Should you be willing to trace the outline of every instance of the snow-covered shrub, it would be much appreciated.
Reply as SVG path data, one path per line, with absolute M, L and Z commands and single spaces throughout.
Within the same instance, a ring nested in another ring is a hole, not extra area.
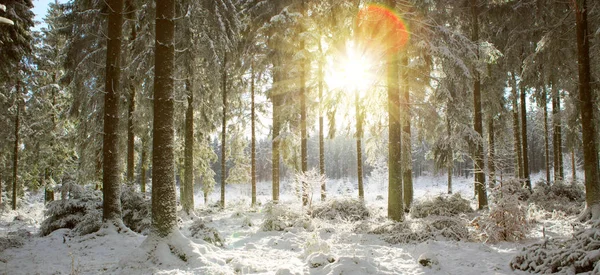
M 151 201 L 149 198 L 145 198 L 141 193 L 135 191 L 135 189 L 130 187 L 124 187 L 121 194 L 122 215 L 123 223 L 133 231 L 146 235 L 149 231 L 151 226 Z
M 584 229 L 579 231 L 574 234 L 573 238 L 566 240 L 553 239 L 551 240 L 545 240 L 541 243 L 535 244 L 525 248 L 516 256 L 512 260 L 510 264 L 512 269 L 518 269 L 531 272 L 542 273 L 554 273 L 559 272 L 567 274 L 590 272 L 590 274 L 600 274 L 600 222 L 596 222 L 591 228 Z
M 431 215 L 440 216 L 454 216 L 458 215 L 462 213 L 469 213 L 474 212 L 470 205 L 469 201 L 461 197 L 460 193 L 457 193 L 449 197 L 443 195 L 434 198 L 430 200 L 420 201 L 415 202 L 412 207 L 410 211 L 412 217 L 417 218 L 423 218 Z
M 270 202 L 265 205 L 264 210 L 266 214 L 265 215 L 264 220 L 261 226 L 262 231 L 282 231 L 287 228 L 292 227 L 301 227 L 307 230 L 311 231 L 313 228 L 312 222 L 309 217 L 300 213 L 292 211 L 289 207 L 281 204 L 275 204 Z
M 512 178 L 501 182 L 498 186 L 494 187 L 497 189 L 502 187 L 502 195 L 509 195 L 516 198 L 521 201 L 527 201 L 530 197 L 532 193 L 529 189 L 525 187 L 525 183 L 517 179 Z
M 304 244 L 304 248 L 303 255 L 307 257 L 312 254 L 315 253 L 329 253 L 330 251 L 330 245 L 325 241 L 321 239 L 317 233 L 313 233 L 309 238 L 307 238 Z
M 484 241 L 494 243 L 501 241 L 515 241 L 523 239 L 530 230 L 530 226 L 527 217 L 527 207 L 526 203 L 520 200 L 520 192 L 513 192 L 516 185 L 510 184 L 504 184 L 491 190 L 491 199 L 492 203 L 489 211 L 476 219 L 473 223 L 481 232 L 481 237 Z
M 468 239 L 469 235 L 467 227 L 466 221 L 453 217 L 436 216 L 423 219 L 386 224 L 378 227 L 371 231 L 371 233 L 380 235 L 383 240 L 391 244 L 406 243 L 418 243 L 430 240 L 436 240 L 440 239 L 460 241 Z
M 332 199 L 322 204 L 317 205 L 312 212 L 312 217 L 317 217 L 323 219 L 332 220 L 336 219 L 346 221 L 352 221 L 352 222 L 366 219 L 370 216 L 370 212 L 366 207 L 363 202 L 357 199 Z
M 68 199 L 53 201 L 47 204 L 47 208 L 45 212 L 46 219 L 42 223 L 40 230 L 41 236 L 46 236 L 56 229 L 63 228 L 73 229 L 73 233 L 80 235 L 85 235 L 95 232 L 101 227 L 102 219 L 102 191 L 95 190 L 89 185 L 85 187 L 77 184 L 69 184 L 69 190 Z M 144 199 L 142 195 L 131 188 L 124 188 L 121 195 L 121 200 L 123 220 L 124 224 L 132 230 L 139 233 L 147 233 L 151 224 L 151 203 L 149 199 Z
M 561 182 L 557 182 L 550 186 L 543 184 L 536 185 L 530 198 L 529 202 L 533 203 L 545 210 L 550 212 L 555 211 L 561 211 L 568 215 L 577 215 L 583 208 L 583 203 L 585 200 L 585 193 L 583 189 L 583 185 L 578 184 L 568 185 Z
M 6 237 L 0 237 L 0 252 L 4 251 L 5 249 L 12 248 L 17 248 L 23 246 L 26 240 L 32 237 L 32 234 L 28 231 L 24 229 L 20 229 L 16 231 L 14 231 L 8 232 L 8 233 Z
M 48 204 L 45 213 L 46 218 L 42 223 L 40 229 L 40 235 L 45 236 L 58 229 L 63 228 L 75 229 L 77 227 L 75 231 L 79 234 L 84 234 L 96 231 L 100 228 L 101 216 L 97 214 L 102 205 L 102 192 L 91 188 L 84 188 L 75 184 L 70 187 L 70 199 L 53 201 Z M 84 220 L 86 224 L 79 225 Z
M 321 186 L 325 183 L 325 176 L 320 174 L 320 172 L 316 169 L 312 169 L 304 173 L 300 172 L 295 174 L 294 177 L 294 183 L 296 192 L 298 192 L 297 196 L 302 197 L 302 190 L 306 190 L 307 194 L 307 200 L 310 209 L 312 206 L 314 190 L 316 189 L 320 190 Z
M 214 228 L 207 225 L 202 219 L 195 220 L 189 229 L 192 237 L 203 240 L 207 242 L 215 245 L 221 247 L 224 245 L 224 239 L 218 231 Z

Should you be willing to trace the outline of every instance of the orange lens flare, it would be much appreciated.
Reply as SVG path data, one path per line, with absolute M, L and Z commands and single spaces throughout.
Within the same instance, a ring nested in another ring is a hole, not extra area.
M 369 4 L 358 12 L 356 20 L 356 41 L 360 44 L 364 51 L 374 51 L 386 55 L 397 53 L 404 47 L 409 40 L 409 34 L 405 24 L 400 16 L 385 6 L 373 4 Z

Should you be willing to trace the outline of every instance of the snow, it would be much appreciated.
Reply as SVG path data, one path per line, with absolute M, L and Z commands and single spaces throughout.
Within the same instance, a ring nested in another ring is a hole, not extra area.
M 264 231 L 262 225 L 268 214 L 267 208 L 271 195 L 269 183 L 258 183 L 258 207 L 250 207 L 250 185 L 229 185 L 227 191 L 227 209 L 221 210 L 204 206 L 202 193 L 196 194 L 196 215 L 182 217 L 178 230 L 160 242 L 153 236 L 148 237 L 131 232 L 120 234 L 105 228 L 96 233 L 77 237 L 68 229 L 59 229 L 44 237 L 37 236 L 43 216 L 43 194 L 32 194 L 27 197 L 18 211 L 2 210 L 0 217 L 0 237 L 8 237 L 10 232 L 25 230 L 35 235 L 25 239 L 21 247 L 10 247 L 0 252 L 0 274 L 97 274 L 104 273 L 131 274 L 381 274 L 527 274 L 523 271 L 512 271 L 509 265 L 512 258 L 528 244 L 537 243 L 544 238 L 568 238 L 573 234 L 572 217 L 535 209 L 529 214 L 535 217 L 534 228 L 524 241 L 516 242 L 504 242 L 489 244 L 473 241 L 457 241 L 439 238 L 416 243 L 389 244 L 379 235 L 360 229 L 365 223 L 373 227 L 389 223 L 385 217 L 387 196 L 386 184 L 366 181 L 365 199 L 370 215 L 361 221 L 301 217 L 297 219 L 310 219 L 309 224 L 288 224 L 280 231 Z M 416 201 L 446 193 L 445 175 L 417 177 L 414 183 Z M 225 241 L 222 248 L 191 236 L 190 227 L 200 219 L 206 226 L 216 229 Z M 357 196 L 355 181 L 349 180 L 328 181 L 328 200 L 353 197 Z M 292 213 L 302 213 L 303 208 L 291 182 L 283 182 L 280 206 Z M 472 179 L 454 178 L 454 191 L 471 201 L 473 208 L 477 204 L 473 198 Z M 434 261 L 430 268 L 419 263 L 420 256 Z M 220 194 L 216 193 L 209 195 L 209 204 L 215 204 Z M 591 259 L 600 256 L 597 252 L 588 254 Z M 177 255 L 187 256 L 185 264 Z M 314 198 L 319 200 L 318 190 L 314 190 Z M 321 203 L 314 201 L 315 208 Z

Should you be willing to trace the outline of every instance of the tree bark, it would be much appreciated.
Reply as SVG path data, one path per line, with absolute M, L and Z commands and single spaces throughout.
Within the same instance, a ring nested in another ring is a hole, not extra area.
M 546 183 L 549 184 L 551 179 L 550 176 L 550 166 L 549 145 L 549 131 L 548 118 L 547 97 L 545 88 L 542 88 L 542 101 L 544 117 L 544 138 L 545 146 L 544 144 L 545 156 L 545 161 L 546 179 Z
M 481 103 L 481 94 L 479 74 L 475 69 L 474 71 L 474 86 L 473 90 L 474 110 L 474 130 L 477 132 L 480 139 L 475 146 L 475 158 L 474 163 L 475 183 L 478 200 L 478 209 L 482 209 L 487 208 L 487 193 L 485 183 L 484 161 L 483 142 L 482 110 Z M 478 43 L 479 39 L 478 12 L 478 0 L 472 0 L 473 26 L 473 42 Z
M 255 88 L 254 83 L 255 79 L 254 72 L 254 65 L 252 62 L 251 73 L 251 193 L 252 191 L 251 205 L 252 207 L 256 206 L 257 199 L 256 188 L 256 145 L 255 124 L 256 117 L 255 114 Z
M 401 75 L 403 85 L 402 89 L 400 115 L 402 122 L 402 155 L 403 182 L 404 209 L 407 213 L 412 204 L 413 198 L 412 160 L 411 122 L 410 99 L 410 89 L 408 67 L 409 63 L 408 56 L 405 52 L 402 56 L 401 64 L 402 62 L 403 71 Z
M 104 127 L 103 150 L 103 221 L 107 222 L 111 221 L 117 224 L 121 219 L 120 185 L 119 152 L 119 130 L 120 76 L 121 70 L 120 66 L 124 0 L 109 0 L 108 4 L 109 8 L 108 23 L 107 51 L 106 66 L 104 106 Z
M 307 68 L 306 65 L 307 61 L 303 59 L 301 60 L 300 81 L 300 113 L 301 119 L 300 123 L 301 133 L 301 171 L 304 175 L 308 170 L 307 159 L 307 135 L 306 112 L 306 72 Z M 302 182 L 302 201 L 304 206 L 308 205 L 308 189 L 309 187 L 307 182 Z M 300 49 L 304 51 L 305 43 L 303 38 L 300 43 Z M 304 15 L 304 1 L 302 1 L 302 12 Z
M 175 49 L 174 36 L 175 26 L 174 22 L 175 12 L 175 0 L 156 0 L 156 20 L 155 57 L 154 98 L 153 140 L 152 157 L 152 231 L 160 237 L 165 237 L 177 229 L 176 194 L 174 168 L 174 83 L 173 77 L 175 71 L 174 66 Z
M 19 157 L 20 129 L 20 118 L 21 104 L 20 89 L 21 91 L 20 82 L 18 79 L 16 87 L 16 101 L 17 107 L 15 119 L 15 130 L 14 132 L 15 138 L 13 156 L 13 174 L 12 197 L 12 210 L 16 210 L 17 206 L 18 196 L 18 161 Z
M 530 178 L 529 167 L 528 146 L 527 135 L 527 120 L 526 115 L 527 117 L 526 106 L 526 93 L 525 89 L 521 83 L 520 88 L 520 97 L 521 105 L 520 103 L 521 111 L 522 144 L 523 148 L 522 152 L 523 158 L 523 177 L 525 180 L 526 187 L 530 190 L 532 189 Z
M 142 163 L 140 171 L 140 191 L 145 198 L 146 194 L 146 184 L 147 178 L 146 180 L 148 164 L 147 161 L 148 156 L 147 155 L 147 138 L 143 136 L 142 141 L 142 146 L 141 159 Z
M 129 88 L 130 92 L 129 97 L 127 137 L 128 135 L 127 146 L 127 183 L 131 185 L 133 184 L 135 167 L 134 165 L 135 159 L 135 145 L 134 120 L 133 120 L 135 109 L 136 86 L 135 85 L 135 72 L 130 68 L 129 81 Z M 130 37 L 130 42 L 132 46 L 129 51 L 132 56 L 134 52 L 134 42 L 137 37 L 137 31 L 136 27 L 135 22 L 132 22 L 131 32 Z M 134 11 L 134 7 L 129 7 L 129 19 L 133 20 Z
M 494 187 L 496 182 L 496 178 L 495 155 L 495 133 L 494 116 L 490 113 L 488 117 L 488 163 L 489 177 L 489 181 L 490 187 Z
M 319 169 L 320 175 L 324 178 L 326 178 L 325 169 L 325 160 L 324 139 L 324 135 L 323 104 L 323 86 L 324 76 L 323 65 L 322 61 L 319 61 L 318 64 L 319 80 L 318 84 L 319 102 Z M 326 180 L 324 180 L 321 185 L 321 201 L 326 201 Z M 322 53 L 322 47 L 320 39 L 318 44 L 319 52 Z
M 274 203 L 277 203 L 279 199 L 279 189 L 280 173 L 279 169 L 280 163 L 280 142 L 279 135 L 281 128 L 280 117 L 280 95 L 277 94 L 279 89 L 278 87 L 280 79 L 281 81 L 279 69 L 278 67 L 277 69 L 278 63 L 273 63 L 273 86 L 276 87 L 271 95 L 273 110 L 272 114 L 273 118 L 272 141 L 272 198 Z
M 448 163 L 446 164 L 447 166 L 447 174 L 448 190 L 448 194 L 452 194 L 452 176 L 454 159 L 453 156 L 454 152 L 452 147 L 450 147 L 449 151 Z M 450 138 L 451 134 L 451 129 L 450 114 L 448 110 L 449 104 L 447 105 L 446 118 L 446 125 L 448 138 Z
M 512 96 L 513 100 L 512 102 L 513 122 L 514 148 L 516 156 L 515 165 L 515 176 L 519 179 L 523 179 L 522 151 L 520 125 L 518 97 L 519 99 L 518 91 L 515 74 L 511 72 L 512 78 Z
M 362 126 L 363 120 L 362 111 L 360 106 L 359 95 L 359 91 L 355 89 L 355 98 L 356 118 L 357 122 L 356 127 L 357 127 L 356 132 L 356 138 L 357 160 L 357 170 L 358 188 L 358 192 L 359 200 L 364 201 L 364 195 L 363 176 L 362 153 L 362 131 L 363 133 Z
M 553 121 L 554 131 L 553 135 L 554 161 L 554 175 L 555 181 L 564 179 L 564 173 L 562 153 L 562 121 L 560 111 L 561 111 L 560 100 L 560 95 L 558 90 L 555 86 L 554 82 L 552 80 L 552 91 Z
M 572 176 L 572 180 L 573 184 L 575 184 L 577 179 L 576 174 L 576 167 L 575 153 L 575 149 L 574 145 L 571 149 L 571 158 Z
M 222 132 L 221 155 L 221 194 L 220 207 L 223 208 L 225 207 L 225 196 L 226 174 L 226 139 L 227 107 L 227 72 L 226 68 L 227 64 L 227 55 L 225 52 L 223 61 L 222 84 L 222 97 L 223 103 L 222 126 Z
M 187 100 L 187 107 L 185 117 L 185 126 L 184 171 L 183 195 L 181 199 L 183 210 L 189 215 L 194 208 L 194 193 L 193 189 L 194 185 L 194 160 L 193 156 L 194 142 L 194 92 L 192 88 L 192 83 L 190 79 L 193 75 L 190 69 L 186 82 Z
M 594 96 L 591 87 L 591 80 L 589 48 L 589 32 L 587 20 L 587 5 L 586 0 L 574 1 L 575 5 L 577 42 L 578 56 L 579 86 L 579 99 L 581 103 L 582 135 L 584 159 L 584 165 L 587 209 L 591 212 L 592 219 L 596 220 L 600 218 L 600 183 L 598 167 L 598 161 L 595 124 L 594 119 Z
M 404 221 L 404 211 L 402 173 L 402 131 L 400 117 L 400 97 L 398 67 L 398 57 L 392 54 L 388 56 L 387 69 L 388 122 L 388 186 L 388 218 L 397 221 Z

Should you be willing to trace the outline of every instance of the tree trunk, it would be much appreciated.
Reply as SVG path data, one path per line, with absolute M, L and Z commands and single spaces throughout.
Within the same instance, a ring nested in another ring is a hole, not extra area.
M 482 209 L 487 208 L 487 193 L 485 183 L 484 161 L 483 142 L 483 136 L 482 115 L 480 81 L 478 72 L 474 69 L 474 88 L 473 92 L 474 108 L 474 130 L 477 132 L 480 139 L 476 144 L 474 165 L 475 181 L 476 190 L 478 198 L 478 209 Z M 478 12 L 478 0 L 472 0 L 473 26 L 473 41 L 477 44 L 479 39 Z
M 134 153 L 135 148 L 134 145 L 135 136 L 134 131 L 133 117 L 135 109 L 136 86 L 135 85 L 135 73 L 131 68 L 129 71 L 129 94 L 127 134 L 127 170 L 126 172 L 127 184 L 133 185 L 135 168 L 134 163 L 135 162 Z M 131 23 L 131 32 L 129 38 L 129 42 L 132 46 L 129 50 L 130 60 L 135 51 L 134 42 L 137 38 L 137 32 L 135 20 L 135 7 L 132 6 L 133 1 L 128 0 L 126 4 L 126 10 L 127 18 Z
M 397 55 L 392 54 L 388 55 L 387 70 L 388 122 L 388 186 L 388 218 L 397 221 L 404 221 L 404 211 L 402 173 L 402 131 L 400 117 L 400 97 L 398 67 L 398 59 Z M 389 1 L 391 5 L 394 1 Z
M 572 180 L 573 184 L 575 184 L 577 179 L 576 174 L 576 168 L 575 154 L 575 150 L 574 145 L 571 149 L 571 158 L 572 176 Z
M 489 183 L 490 187 L 494 187 L 496 182 L 496 178 L 495 155 L 495 133 L 494 120 L 494 116 L 490 113 L 488 117 L 488 161 L 489 179 Z
M 356 118 L 357 122 L 356 127 L 357 127 L 356 132 L 356 137 L 357 159 L 357 168 L 358 190 L 358 194 L 360 201 L 364 201 L 363 173 L 362 158 L 362 126 L 363 120 L 362 111 L 360 106 L 359 95 L 359 91 L 355 89 L 355 98 Z
M 147 138 L 143 136 L 142 141 L 142 148 L 141 157 L 142 165 L 140 171 L 140 191 L 145 198 L 146 194 L 146 184 L 147 178 L 146 180 L 148 164 L 147 161 Z
M 135 110 L 135 97 L 136 91 L 134 85 L 130 83 L 130 91 L 128 111 L 128 127 L 127 155 L 127 183 L 131 185 L 134 180 L 134 142 L 135 138 L 134 129 L 133 118 L 133 114 Z
M 304 58 L 300 60 L 301 65 L 300 74 L 300 116 L 301 144 L 301 171 L 304 175 L 308 171 L 307 158 L 307 136 L 306 113 L 306 80 L 307 62 Z M 304 206 L 308 205 L 308 189 L 309 187 L 307 182 L 302 182 L 302 201 Z M 304 51 L 305 45 L 304 39 L 300 38 L 300 47 L 301 51 Z M 305 1 L 303 0 L 301 2 L 302 9 L 301 11 L 304 16 L 305 14 Z M 305 27 L 301 26 L 301 32 L 304 32 L 304 28 Z
M 225 207 L 225 196 L 226 174 L 226 134 L 227 112 L 227 72 L 226 68 L 227 62 L 227 55 L 225 52 L 223 61 L 222 84 L 222 97 L 223 103 L 222 128 L 222 133 L 221 156 L 221 194 L 220 207 L 223 208 Z
M 319 169 L 320 175 L 324 178 L 326 178 L 325 169 L 325 162 L 324 139 L 324 135 L 323 104 L 323 85 L 324 77 L 323 64 L 321 60 L 318 63 L 319 83 L 318 81 L 319 105 Z M 324 180 L 321 185 L 321 201 L 326 201 L 326 180 Z M 322 47 L 320 39 L 318 44 L 319 52 L 322 53 Z
M 184 171 L 183 195 L 181 199 L 183 210 L 189 215 L 194 208 L 194 193 L 193 189 L 194 183 L 194 160 L 193 156 L 194 144 L 194 92 L 192 88 L 192 84 L 190 78 L 194 76 L 190 69 L 186 82 L 187 98 L 187 108 L 185 116 L 185 126 Z
M 4 171 L 3 167 L 0 167 L 0 205 L 2 205 L 2 192 L 3 184 L 2 186 L 3 176 Z M 0 159 L 2 159 L 1 156 Z
M 402 132 L 401 136 L 402 140 L 402 153 L 403 183 L 404 210 L 408 212 L 412 204 L 413 198 L 412 160 L 411 125 L 410 96 L 410 89 L 408 69 L 409 62 L 407 54 L 403 54 L 401 62 L 402 62 L 403 71 L 401 75 L 403 85 L 401 99 L 400 117 L 402 121 Z
M 174 36 L 175 26 L 174 22 L 175 12 L 175 0 L 156 0 L 156 10 L 155 63 L 154 92 L 154 106 L 152 164 L 152 231 L 160 237 L 165 237 L 177 229 L 176 198 L 176 193 L 174 173 L 174 84 L 173 76 L 175 71 L 174 67 L 175 45 Z
M 553 79 L 553 75 L 551 81 L 552 89 L 552 97 L 553 119 L 554 132 L 553 135 L 554 169 L 554 175 L 555 181 L 564 179 L 564 172 L 562 154 L 562 124 L 560 111 L 560 97 L 559 90 L 555 86 Z
M 447 174 L 448 190 L 448 194 L 452 194 L 452 176 L 454 159 L 453 156 L 454 152 L 452 147 L 450 147 L 450 150 L 448 158 L 447 169 Z M 446 120 L 447 126 L 446 124 L 448 138 L 450 139 L 451 133 L 451 128 L 450 115 L 447 106 L 446 116 Z
M 119 130 L 120 76 L 121 42 L 122 36 L 123 14 L 124 0 L 109 0 L 108 5 L 109 7 L 106 68 L 104 106 L 104 127 L 103 150 L 103 221 L 117 223 L 121 220 L 120 184 L 119 153 Z
M 544 147 L 545 153 L 545 159 L 546 179 L 546 183 L 549 184 L 551 179 L 550 176 L 550 166 L 549 145 L 549 131 L 548 118 L 547 97 L 545 88 L 542 88 L 542 101 L 544 117 L 544 135 L 545 149 Z
M 578 62 L 579 76 L 579 99 L 581 103 L 582 135 L 584 159 L 584 165 L 587 209 L 591 212 L 592 219 L 596 220 L 600 218 L 600 182 L 598 168 L 598 160 L 596 140 L 596 132 L 594 118 L 594 96 L 591 87 L 590 57 L 589 54 L 589 32 L 587 20 L 587 11 L 586 0 L 575 1 L 576 28 L 577 36 Z
M 525 180 L 526 187 L 530 190 L 532 189 L 530 178 L 529 167 L 528 146 L 527 135 L 527 122 L 526 115 L 527 117 L 526 106 L 526 93 L 525 89 L 521 83 L 520 93 L 520 97 L 521 105 L 520 103 L 521 111 L 522 144 L 523 148 L 522 154 L 523 156 L 523 177 Z
M 280 143 L 279 134 L 281 129 L 281 125 L 279 116 L 280 108 L 280 95 L 276 94 L 279 92 L 279 88 L 280 74 L 278 71 L 277 64 L 274 63 L 273 66 L 275 68 L 273 74 L 273 86 L 276 87 L 271 95 L 273 106 L 273 110 L 272 117 L 273 115 L 272 152 L 272 198 L 274 203 L 277 203 L 279 199 L 279 190 L 280 172 L 279 168 L 280 164 Z
M 18 167 L 19 149 L 20 137 L 19 133 L 20 129 L 20 116 L 21 106 L 20 89 L 21 91 L 20 84 L 20 80 L 18 80 L 16 88 L 16 101 L 17 107 L 15 121 L 15 130 L 14 132 L 15 138 L 13 156 L 13 174 L 12 197 L 12 210 L 16 210 L 17 206 L 18 194 Z
M 254 83 L 255 79 L 254 72 L 254 65 L 252 62 L 251 73 L 251 186 L 252 198 L 251 205 L 252 207 L 256 206 L 257 199 L 256 188 L 256 145 L 255 124 L 255 119 L 256 121 L 255 112 L 255 90 Z
M 520 126 L 518 97 L 519 99 L 517 88 L 516 78 L 514 73 L 511 73 L 512 77 L 512 94 L 513 102 L 512 100 L 513 124 L 514 144 L 514 148 L 516 156 L 515 165 L 515 176 L 519 179 L 523 179 L 522 151 Z

